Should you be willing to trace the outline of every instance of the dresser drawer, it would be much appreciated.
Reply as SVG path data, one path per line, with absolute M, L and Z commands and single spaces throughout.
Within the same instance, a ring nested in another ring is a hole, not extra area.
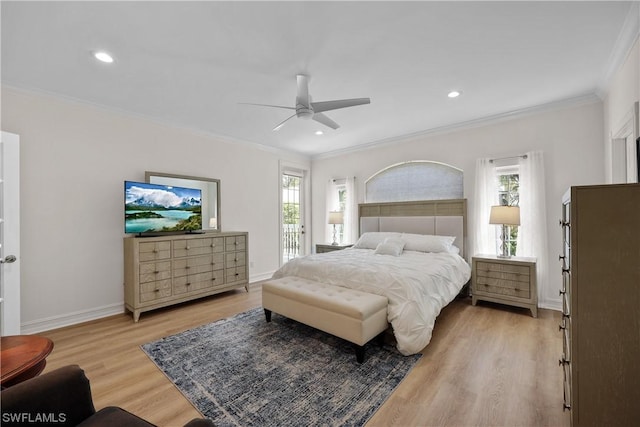
M 233 267 L 242 266 L 246 265 L 246 256 L 244 252 L 237 252 L 233 253 L 227 253 L 225 257 L 225 263 L 227 264 L 224 266 L 228 268 Z
M 144 263 L 139 265 L 139 281 L 142 285 L 142 283 L 152 282 L 171 278 L 171 261 L 162 261 L 164 262 L 148 263 Z
M 139 248 L 139 261 L 142 262 L 160 260 L 165 259 L 169 259 L 171 256 L 171 241 L 162 241 L 160 242 L 150 242 L 140 243 Z
M 246 248 L 246 240 L 245 236 L 239 236 L 233 236 L 225 237 L 225 251 L 244 251 Z
M 200 238 L 198 239 L 191 239 L 175 240 L 173 248 L 173 256 L 177 258 L 179 257 L 194 256 L 208 254 L 213 254 L 213 238 Z
M 193 292 L 212 287 L 218 283 L 223 283 L 223 273 L 222 269 L 217 271 L 210 271 L 205 273 L 191 274 L 182 277 L 174 278 L 174 288 L 173 290 L 175 295 L 189 292 Z
M 229 283 L 246 280 L 246 271 L 245 267 L 237 267 L 235 268 L 228 268 L 225 270 L 226 274 L 226 282 Z
M 208 272 L 217 269 L 223 269 L 222 260 L 222 254 L 218 254 L 214 255 L 202 256 L 174 260 L 173 275 L 175 277 L 179 277 L 187 275 Z
M 140 284 L 140 291 L 139 296 L 141 304 L 142 303 L 152 302 L 164 298 L 171 297 L 172 292 L 171 285 L 171 279 L 164 279 L 166 280 L 161 280 L 150 282 Z

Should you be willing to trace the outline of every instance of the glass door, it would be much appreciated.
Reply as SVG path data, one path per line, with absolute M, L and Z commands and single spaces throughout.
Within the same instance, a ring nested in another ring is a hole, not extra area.
M 296 171 L 283 171 L 282 176 L 281 192 L 282 191 L 281 211 L 282 265 L 291 259 L 305 254 L 304 201 L 304 174 Z

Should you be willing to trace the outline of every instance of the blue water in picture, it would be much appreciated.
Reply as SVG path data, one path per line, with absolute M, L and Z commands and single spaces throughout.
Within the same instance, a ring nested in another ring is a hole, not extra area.
M 150 211 L 163 216 L 163 218 L 153 218 L 131 219 L 125 221 L 125 233 L 140 233 L 148 231 L 160 231 L 164 227 L 175 227 L 180 220 L 188 219 L 190 216 L 195 215 L 193 212 L 180 210 L 162 210 L 158 211 Z M 126 211 L 127 214 L 133 214 L 141 211 Z

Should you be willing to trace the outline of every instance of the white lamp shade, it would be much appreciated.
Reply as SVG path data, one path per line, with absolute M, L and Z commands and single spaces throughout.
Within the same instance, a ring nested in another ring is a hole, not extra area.
M 329 213 L 329 218 L 328 223 L 331 224 L 343 224 L 344 222 L 344 215 L 343 211 L 332 211 L 330 212 Z
M 518 206 L 492 206 L 490 214 L 490 224 L 509 225 L 520 225 L 520 210 Z

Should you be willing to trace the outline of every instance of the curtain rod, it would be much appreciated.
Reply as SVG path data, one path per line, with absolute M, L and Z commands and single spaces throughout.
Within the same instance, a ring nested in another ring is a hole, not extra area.
M 492 163 L 495 161 L 502 160 L 518 158 L 526 159 L 529 157 L 525 154 L 523 155 L 513 156 L 498 158 L 494 159 L 490 159 L 489 162 Z

